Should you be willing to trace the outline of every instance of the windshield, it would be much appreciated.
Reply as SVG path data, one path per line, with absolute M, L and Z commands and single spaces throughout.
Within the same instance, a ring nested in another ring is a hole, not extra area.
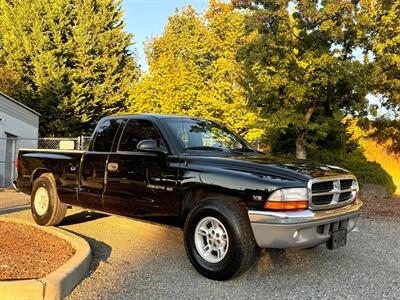
M 209 151 L 232 152 L 236 152 L 240 153 L 245 152 L 253 152 L 253 151 L 244 140 L 240 138 L 226 128 L 218 124 L 211 121 L 185 118 L 178 118 L 174 119 L 166 119 L 164 120 L 176 138 L 180 141 L 181 145 L 185 151 Z

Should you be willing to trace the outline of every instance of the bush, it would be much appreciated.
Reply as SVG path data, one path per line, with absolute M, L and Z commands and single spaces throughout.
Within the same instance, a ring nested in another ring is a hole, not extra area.
M 343 168 L 353 173 L 357 178 L 360 184 L 376 184 L 385 187 L 388 193 L 392 194 L 396 191 L 396 187 L 391 176 L 377 163 L 368 161 L 361 150 L 357 149 L 351 152 L 330 152 L 326 150 L 320 151 L 312 151 L 309 155 L 310 160 L 320 163 L 338 166 Z

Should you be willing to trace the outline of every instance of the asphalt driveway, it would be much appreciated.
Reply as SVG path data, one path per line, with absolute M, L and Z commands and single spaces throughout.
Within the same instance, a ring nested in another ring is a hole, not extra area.
M 271 251 L 263 251 L 259 260 L 249 271 L 240 277 L 226 282 L 217 282 L 204 278 L 196 272 L 187 259 L 183 244 L 183 235 L 181 231 L 170 227 L 154 225 L 131 219 L 97 213 L 92 213 L 73 209 L 60 227 L 83 237 L 90 243 L 94 256 L 89 273 L 67 299 L 165 299 L 169 298 L 186 299 L 250 299 L 281 298 L 302 299 L 337 298 L 400 299 L 400 220 L 361 218 L 358 228 L 348 237 L 348 246 L 332 251 L 328 250 L 323 246 L 307 250 Z M 0 216 L 32 220 L 27 202 L 28 198 L 20 194 L 0 192 Z

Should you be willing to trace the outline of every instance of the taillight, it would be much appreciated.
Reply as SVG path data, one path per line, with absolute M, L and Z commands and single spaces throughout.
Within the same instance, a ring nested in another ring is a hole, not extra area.
M 19 162 L 18 156 L 17 155 L 15 162 L 16 173 L 18 174 L 18 170 Z

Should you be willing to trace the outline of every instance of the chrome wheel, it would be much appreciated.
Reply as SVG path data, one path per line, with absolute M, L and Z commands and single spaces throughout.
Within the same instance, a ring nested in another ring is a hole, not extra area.
M 47 212 L 49 204 L 49 197 L 47 189 L 43 187 L 41 187 L 36 190 L 36 191 L 34 199 L 34 207 L 38 215 L 42 216 Z
M 210 263 L 217 263 L 223 260 L 228 252 L 229 246 L 229 237 L 226 229 L 224 225 L 217 219 L 213 217 L 205 217 L 197 224 L 194 235 L 195 246 L 197 251 L 203 259 Z

